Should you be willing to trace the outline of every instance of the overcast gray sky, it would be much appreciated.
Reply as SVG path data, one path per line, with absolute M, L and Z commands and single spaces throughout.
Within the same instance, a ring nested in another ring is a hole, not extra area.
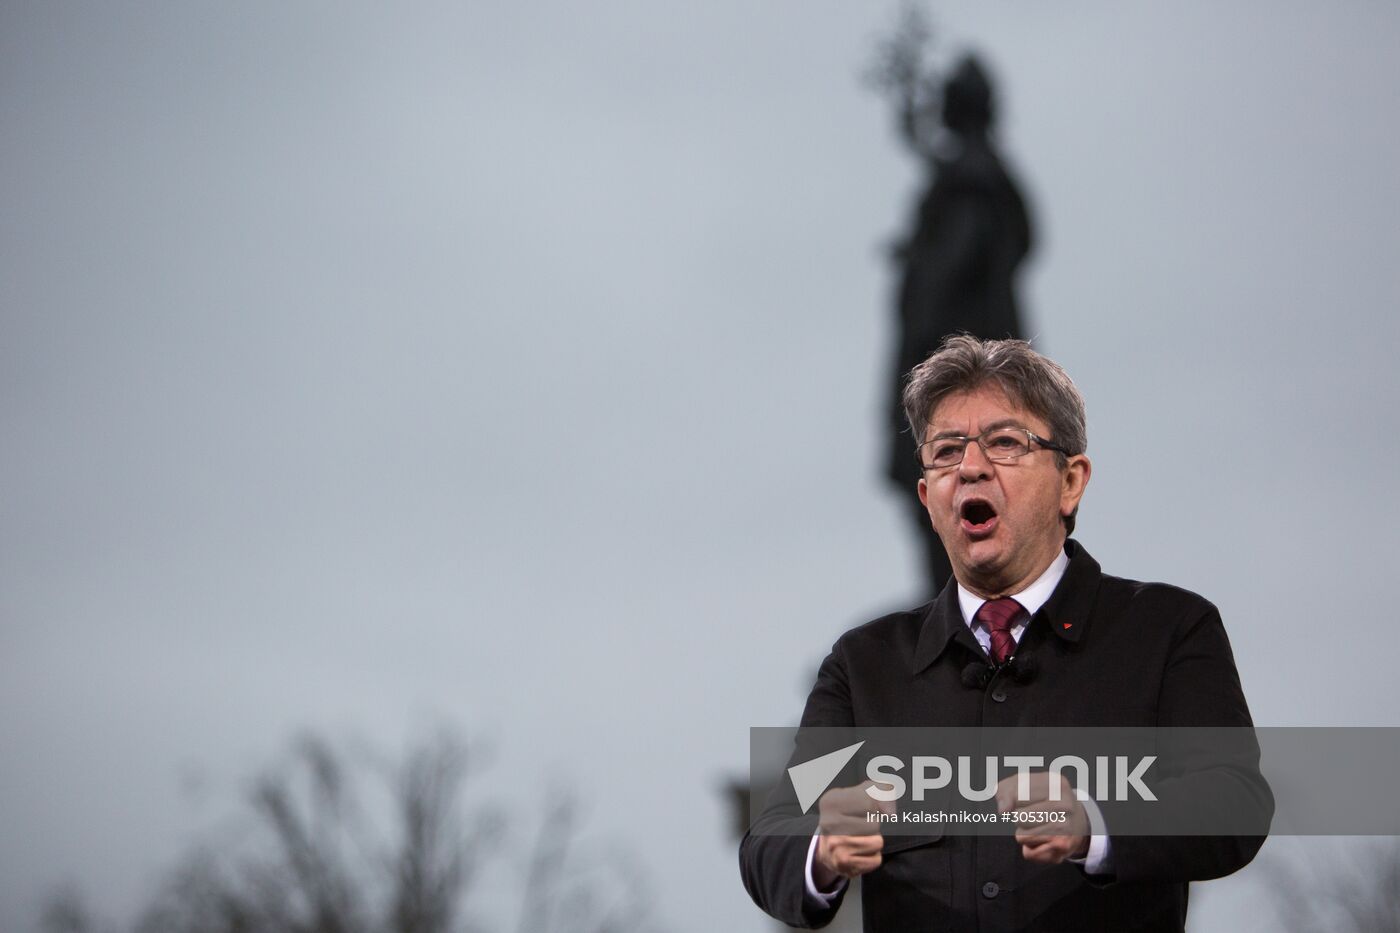
M 256 767 L 305 726 L 399 746 L 436 719 L 491 737 L 528 795 L 563 774 L 600 809 L 621 794 L 638 807 L 684 795 L 694 804 L 623 840 L 649 864 L 659 912 L 675 931 L 763 928 L 740 886 L 717 781 L 746 770 L 747 727 L 793 722 L 816 664 L 840 631 L 914 595 L 916 567 L 900 511 L 878 476 L 891 281 L 880 247 L 901 229 L 919 171 L 898 149 L 887 111 L 857 80 L 896 6 L 829 2 L 545 3 L 526 4 L 7 3 L 0 7 L 0 811 L 0 928 L 25 929 L 49 884 L 77 879 L 101 909 L 125 916 Z M 1400 635 L 1381 606 L 1400 545 L 1396 476 L 1400 281 L 1400 8 L 1385 3 L 960 3 L 933 7 L 944 55 L 971 45 L 987 54 L 1003 84 L 1004 146 L 1028 186 L 1043 236 L 1023 292 L 1039 346 L 1066 365 L 1088 398 L 1094 472 L 1076 534 L 1111 573 L 1183 584 L 1221 605 L 1256 719 L 1265 724 L 1398 724 L 1388 675 L 1373 659 L 1400 655 Z M 1193 895 L 1194 930 L 1246 929 L 1266 897 L 1248 872 Z

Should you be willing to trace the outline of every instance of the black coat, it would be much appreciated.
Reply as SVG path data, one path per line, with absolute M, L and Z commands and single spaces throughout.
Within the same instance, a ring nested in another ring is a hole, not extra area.
M 868 726 L 1252 726 L 1220 613 L 1204 598 L 1172 586 L 1108 577 L 1082 547 L 1069 541 L 1070 565 L 1051 597 L 1027 624 L 1016 657 L 1036 659 L 1037 676 L 1025 685 L 1000 675 L 983 689 L 965 687 L 961 677 L 968 663 L 985 657 L 961 615 L 954 584 L 920 610 L 895 613 L 845 633 L 822 664 L 802 718 L 803 727 Z M 882 866 L 861 879 L 865 931 L 952 933 L 960 931 L 1181 931 L 1185 923 L 1188 881 L 1221 877 L 1249 863 L 1264 837 L 1114 836 L 1112 810 L 1104 806 L 1114 875 L 1109 879 L 1089 877 L 1075 864 L 1044 866 L 1025 861 L 1010 836 L 890 836 L 886 841 Z M 794 927 L 820 927 L 830 921 L 840 900 L 823 909 L 805 893 L 805 861 L 811 837 L 761 834 L 762 823 L 792 813 L 791 792 L 784 781 L 739 849 L 743 881 L 758 906 Z M 1273 801 L 1254 761 L 1227 789 L 1247 805 L 1270 814 Z

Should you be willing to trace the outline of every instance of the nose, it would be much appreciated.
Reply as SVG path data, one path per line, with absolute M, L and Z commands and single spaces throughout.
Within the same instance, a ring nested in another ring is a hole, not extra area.
M 992 474 L 993 464 L 988 458 L 980 443 L 976 440 L 971 440 L 966 445 L 963 458 L 959 466 L 959 476 L 965 483 L 990 478 Z

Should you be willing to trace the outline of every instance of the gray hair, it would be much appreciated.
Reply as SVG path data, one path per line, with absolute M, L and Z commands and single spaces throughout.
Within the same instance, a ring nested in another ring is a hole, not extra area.
M 947 337 L 938 350 L 911 370 L 901 399 L 917 447 L 923 440 L 937 405 L 951 394 L 972 391 L 989 384 L 997 385 L 1014 404 L 1047 423 L 1053 441 L 1072 455 L 1084 453 L 1087 447 L 1086 415 L 1082 395 L 1061 366 L 1034 350 L 1026 340 L 985 340 L 964 333 Z M 1056 462 L 1061 469 L 1067 465 L 1066 455 L 1056 452 Z M 1074 529 L 1074 515 L 1066 519 L 1067 533 Z

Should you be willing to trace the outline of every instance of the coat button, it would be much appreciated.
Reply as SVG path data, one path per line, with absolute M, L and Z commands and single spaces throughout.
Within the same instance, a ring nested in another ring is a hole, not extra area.
M 994 701 L 998 703 L 1002 703 L 1006 701 L 1009 695 L 1001 688 L 996 688 L 991 695 L 991 696 Z
M 999 885 L 994 882 L 987 882 L 982 887 L 982 893 L 985 898 L 992 899 L 997 897 L 999 893 Z

